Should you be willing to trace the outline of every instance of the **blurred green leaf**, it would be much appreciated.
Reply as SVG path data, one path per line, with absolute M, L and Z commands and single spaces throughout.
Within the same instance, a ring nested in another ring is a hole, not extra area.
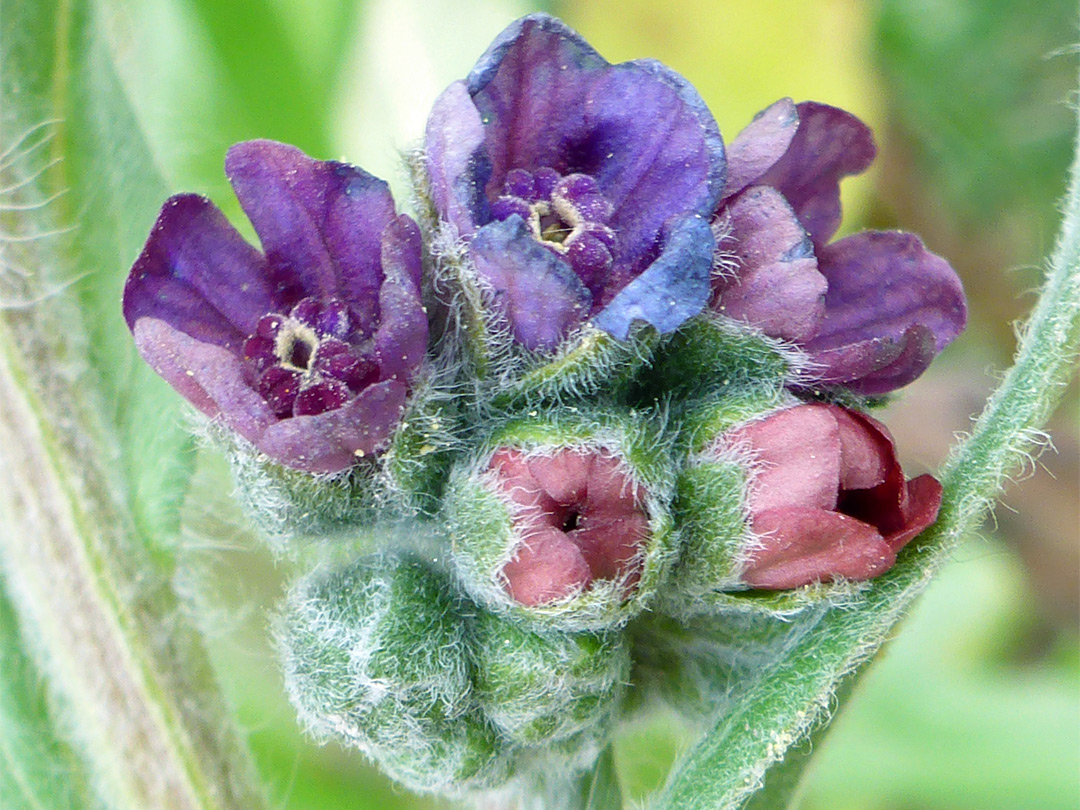
M 1033 205 L 1047 228 L 1052 227 L 1054 203 L 1061 189 L 1061 177 L 1071 154 L 1073 121 L 1068 104 L 1075 89 L 1074 60 L 1063 55 L 1076 39 L 1076 3 L 1071 0 L 1045 0 L 1036 9 L 1024 0 L 983 0 L 975 4 L 964 0 L 882 0 L 876 39 L 879 61 L 890 86 L 890 112 L 912 142 L 919 167 L 928 174 L 927 183 L 943 192 L 954 214 L 994 224 L 1002 212 Z
M 928 591 L 896 639 L 870 671 L 847 709 L 817 753 L 806 808 L 916 807 L 934 810 L 1006 810 L 1022 807 L 1043 810 L 1070 810 L 1080 805 L 1080 785 L 1074 768 L 1080 745 L 1080 698 L 1073 674 L 1047 662 L 1002 661 L 1002 651 L 1025 645 L 1031 630 L 1031 590 L 1017 555 L 996 542 L 968 544 Z
M 263 799 L 251 777 L 246 754 L 215 684 L 201 640 L 172 589 L 180 503 L 189 477 L 191 439 L 183 428 L 179 399 L 139 361 L 120 311 L 121 286 L 167 192 L 115 72 L 114 7 L 83 0 L 16 3 L 2 17 L 2 153 L 0 223 L 0 383 L 5 395 L 0 417 L 0 560 L 19 623 L 65 722 L 63 732 L 93 775 L 92 788 L 111 807 L 259 808 Z
M 0 679 L 0 806 L 8 810 L 96 810 L 100 805 L 90 791 L 80 763 L 57 733 L 49 709 L 41 676 L 31 662 L 12 607 L 3 588 L 3 581 L 0 577 Z

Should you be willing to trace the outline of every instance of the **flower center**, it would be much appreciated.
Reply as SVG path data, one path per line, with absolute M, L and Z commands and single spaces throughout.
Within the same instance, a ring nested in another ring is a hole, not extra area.
M 340 407 L 357 393 L 378 380 L 379 370 L 370 344 L 356 327 L 346 305 L 338 299 L 305 298 L 294 306 L 288 314 L 268 313 L 259 320 L 254 334 L 244 344 L 244 359 L 255 387 L 279 418 L 318 414 Z
M 613 206 L 603 195 L 594 178 L 586 174 L 577 173 L 564 176 L 545 166 L 533 172 L 516 168 L 507 173 L 503 193 L 493 204 L 493 214 L 497 220 L 504 220 L 515 214 L 521 216 L 536 240 L 568 262 L 587 287 L 595 293 L 602 287 L 612 264 L 616 233 L 607 225 L 613 214 Z

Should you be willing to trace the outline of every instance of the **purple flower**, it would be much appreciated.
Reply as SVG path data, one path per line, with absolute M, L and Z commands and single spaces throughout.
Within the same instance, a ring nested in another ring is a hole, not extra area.
M 715 208 L 725 179 L 724 148 L 717 126 L 697 92 L 679 75 L 655 61 L 643 60 L 611 65 L 561 21 L 538 13 L 515 22 L 494 41 L 465 80 L 452 84 L 437 100 L 427 125 L 426 148 L 431 197 L 439 216 L 469 242 L 470 259 L 518 342 L 531 350 L 552 351 L 575 328 L 588 321 L 619 339 L 625 339 L 634 320 L 646 321 L 662 332 L 671 331 L 705 307 L 714 242 L 707 220 Z
M 420 234 L 413 220 L 396 214 L 387 184 L 353 166 L 313 160 L 294 147 L 269 141 L 251 141 L 232 146 L 226 160 L 226 172 L 261 241 L 265 255 L 250 246 L 208 199 L 188 193 L 168 199 L 125 285 L 123 311 L 141 356 L 170 384 L 200 410 L 231 428 L 276 462 L 311 473 L 334 473 L 348 468 L 359 457 L 381 450 L 395 429 L 426 348 L 427 323 L 420 299 Z
M 753 324 L 769 335 L 798 344 L 816 364 L 816 382 L 846 386 L 857 393 L 876 396 L 896 389 L 916 379 L 965 326 L 967 309 L 960 281 L 946 261 L 928 251 L 916 236 L 896 231 L 861 233 L 830 243 L 841 221 L 839 182 L 842 177 L 863 172 L 877 153 L 871 132 L 861 121 L 843 110 L 813 102 L 794 103 L 784 98 L 760 113 L 729 146 L 727 183 L 713 222 L 718 231 L 731 232 L 719 247 L 734 252 L 735 273 L 715 279 L 711 307 L 727 316 Z

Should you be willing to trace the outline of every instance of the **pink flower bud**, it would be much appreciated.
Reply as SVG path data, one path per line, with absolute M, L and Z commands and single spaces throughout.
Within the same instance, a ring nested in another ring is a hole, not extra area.
M 513 520 L 521 540 L 512 559 L 503 566 L 500 576 L 506 591 L 516 601 L 531 608 L 587 590 L 596 579 L 622 582 L 629 595 L 640 579 L 643 546 L 650 534 L 648 514 L 643 503 L 644 489 L 633 480 L 617 457 L 603 448 L 589 449 L 558 448 L 550 455 L 526 455 L 521 449 L 503 447 L 491 458 L 492 486 L 518 507 Z
M 898 462 L 892 437 L 883 424 L 863 414 L 829 404 L 804 404 L 775 413 L 727 432 L 715 444 L 714 451 L 735 450 L 750 458 L 751 474 L 747 502 L 751 529 L 758 542 L 750 551 L 741 579 L 753 588 L 784 589 L 837 579 L 864 580 L 878 576 L 893 567 L 897 551 L 936 520 L 942 493 L 941 484 L 929 474 L 907 481 Z

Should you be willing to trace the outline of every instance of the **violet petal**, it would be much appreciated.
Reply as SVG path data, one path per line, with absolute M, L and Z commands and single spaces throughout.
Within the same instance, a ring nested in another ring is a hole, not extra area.
M 754 183 L 783 156 L 788 149 L 799 125 L 799 116 L 794 102 L 789 98 L 783 98 L 756 114 L 754 118 L 727 147 L 727 178 L 722 198 L 728 198 Z
M 265 433 L 254 442 L 259 449 L 275 460 L 290 467 L 313 473 L 337 473 L 353 465 L 359 457 L 376 452 L 384 447 L 400 420 L 408 390 L 405 384 L 391 379 L 370 386 L 339 408 L 315 415 L 301 415 L 279 421 L 267 427 Z
M 608 63 L 575 32 L 559 20 L 544 14 L 534 14 L 519 19 L 504 30 L 481 56 L 466 80 L 466 86 L 486 128 L 485 139 L 492 172 L 487 191 L 490 198 L 498 197 L 507 171 L 518 167 L 533 170 L 546 165 L 563 174 L 568 173 L 570 156 L 568 146 L 585 143 L 588 134 L 584 101 L 590 87 Z
M 314 160 L 295 147 L 267 140 L 242 142 L 231 147 L 226 158 L 226 171 L 241 204 L 259 236 L 275 279 L 284 289 L 286 297 L 311 295 L 320 298 L 337 297 L 349 301 L 360 324 L 368 325 L 376 318 L 375 301 L 382 278 L 379 267 L 380 239 L 385 226 L 395 217 L 394 205 L 387 184 L 356 167 L 339 162 Z
M 478 274 L 491 289 L 494 295 L 493 306 L 504 313 L 516 340 L 529 349 L 536 351 L 550 351 L 556 348 L 571 330 L 583 322 L 589 311 L 591 296 L 588 290 L 565 262 L 535 240 L 521 217 L 515 215 L 504 221 L 491 223 L 480 229 L 470 244 L 470 253 Z
M 484 129 L 480 115 L 463 81 L 452 84 L 437 98 L 428 119 L 425 136 L 425 155 L 432 203 L 443 218 L 456 226 L 460 234 L 470 234 L 477 225 L 490 219 L 485 187 L 491 174 L 490 160 L 484 148 Z
M 768 186 L 754 186 L 737 195 L 725 206 L 731 228 L 731 252 L 739 264 L 733 276 L 719 278 L 713 282 L 714 309 L 728 317 L 747 322 L 770 336 L 798 343 L 813 337 L 818 331 L 825 313 L 826 279 L 818 270 L 812 245 L 803 227 L 782 195 Z
M 192 337 L 165 321 L 150 317 L 139 317 L 132 330 L 135 343 L 141 356 L 159 375 L 197 408 L 211 418 L 220 417 L 232 429 L 248 440 L 257 444 L 265 429 L 276 420 L 268 404 L 246 381 L 242 359 L 231 350 Z
M 401 215 L 388 225 L 382 237 L 381 264 L 385 278 L 379 290 L 380 324 L 375 334 L 375 351 L 382 379 L 400 379 L 410 382 L 423 360 L 428 340 L 428 324 L 421 297 L 420 285 L 421 263 L 421 239 L 419 229 L 409 217 Z
M 123 295 L 123 314 L 131 330 L 144 316 L 159 319 L 199 340 L 240 351 L 247 337 L 253 333 L 260 318 L 275 307 L 274 293 L 265 277 L 263 257 L 241 237 L 212 202 L 200 195 L 182 194 L 171 198 L 164 204 L 151 233 L 126 282 Z
M 841 109 L 814 102 L 802 102 L 796 106 L 799 119 L 798 129 L 786 153 L 756 182 L 777 188 L 791 204 L 811 236 L 816 248 L 824 245 L 835 233 L 841 221 L 839 182 L 843 177 L 862 173 L 871 164 L 877 152 L 871 130 L 855 116 Z
M 620 340 L 626 340 L 634 320 L 652 324 L 661 334 L 673 331 L 704 308 L 709 298 L 710 279 L 715 243 L 709 224 L 699 216 L 691 215 L 678 222 L 671 230 L 664 243 L 663 250 L 650 267 L 621 290 L 592 320 L 595 326 Z
M 843 383 L 856 392 L 868 395 L 886 393 L 912 381 L 923 372 L 931 360 L 960 333 L 966 322 L 966 306 L 960 279 L 945 260 L 926 250 L 921 241 L 912 234 L 890 231 L 855 234 L 818 250 L 818 268 L 828 281 L 825 318 L 817 336 L 805 343 L 803 348 L 823 367 L 818 379 L 824 382 Z
M 726 173 L 724 146 L 717 126 L 699 94 L 683 77 L 654 60 L 640 60 L 612 66 L 594 84 L 585 103 L 588 141 L 581 146 L 581 165 L 574 167 L 595 177 L 606 199 L 615 207 L 608 225 L 618 234 L 614 252 L 615 264 L 630 266 L 635 274 L 644 270 L 653 259 L 657 239 L 669 218 L 689 214 L 711 215 L 721 194 Z

